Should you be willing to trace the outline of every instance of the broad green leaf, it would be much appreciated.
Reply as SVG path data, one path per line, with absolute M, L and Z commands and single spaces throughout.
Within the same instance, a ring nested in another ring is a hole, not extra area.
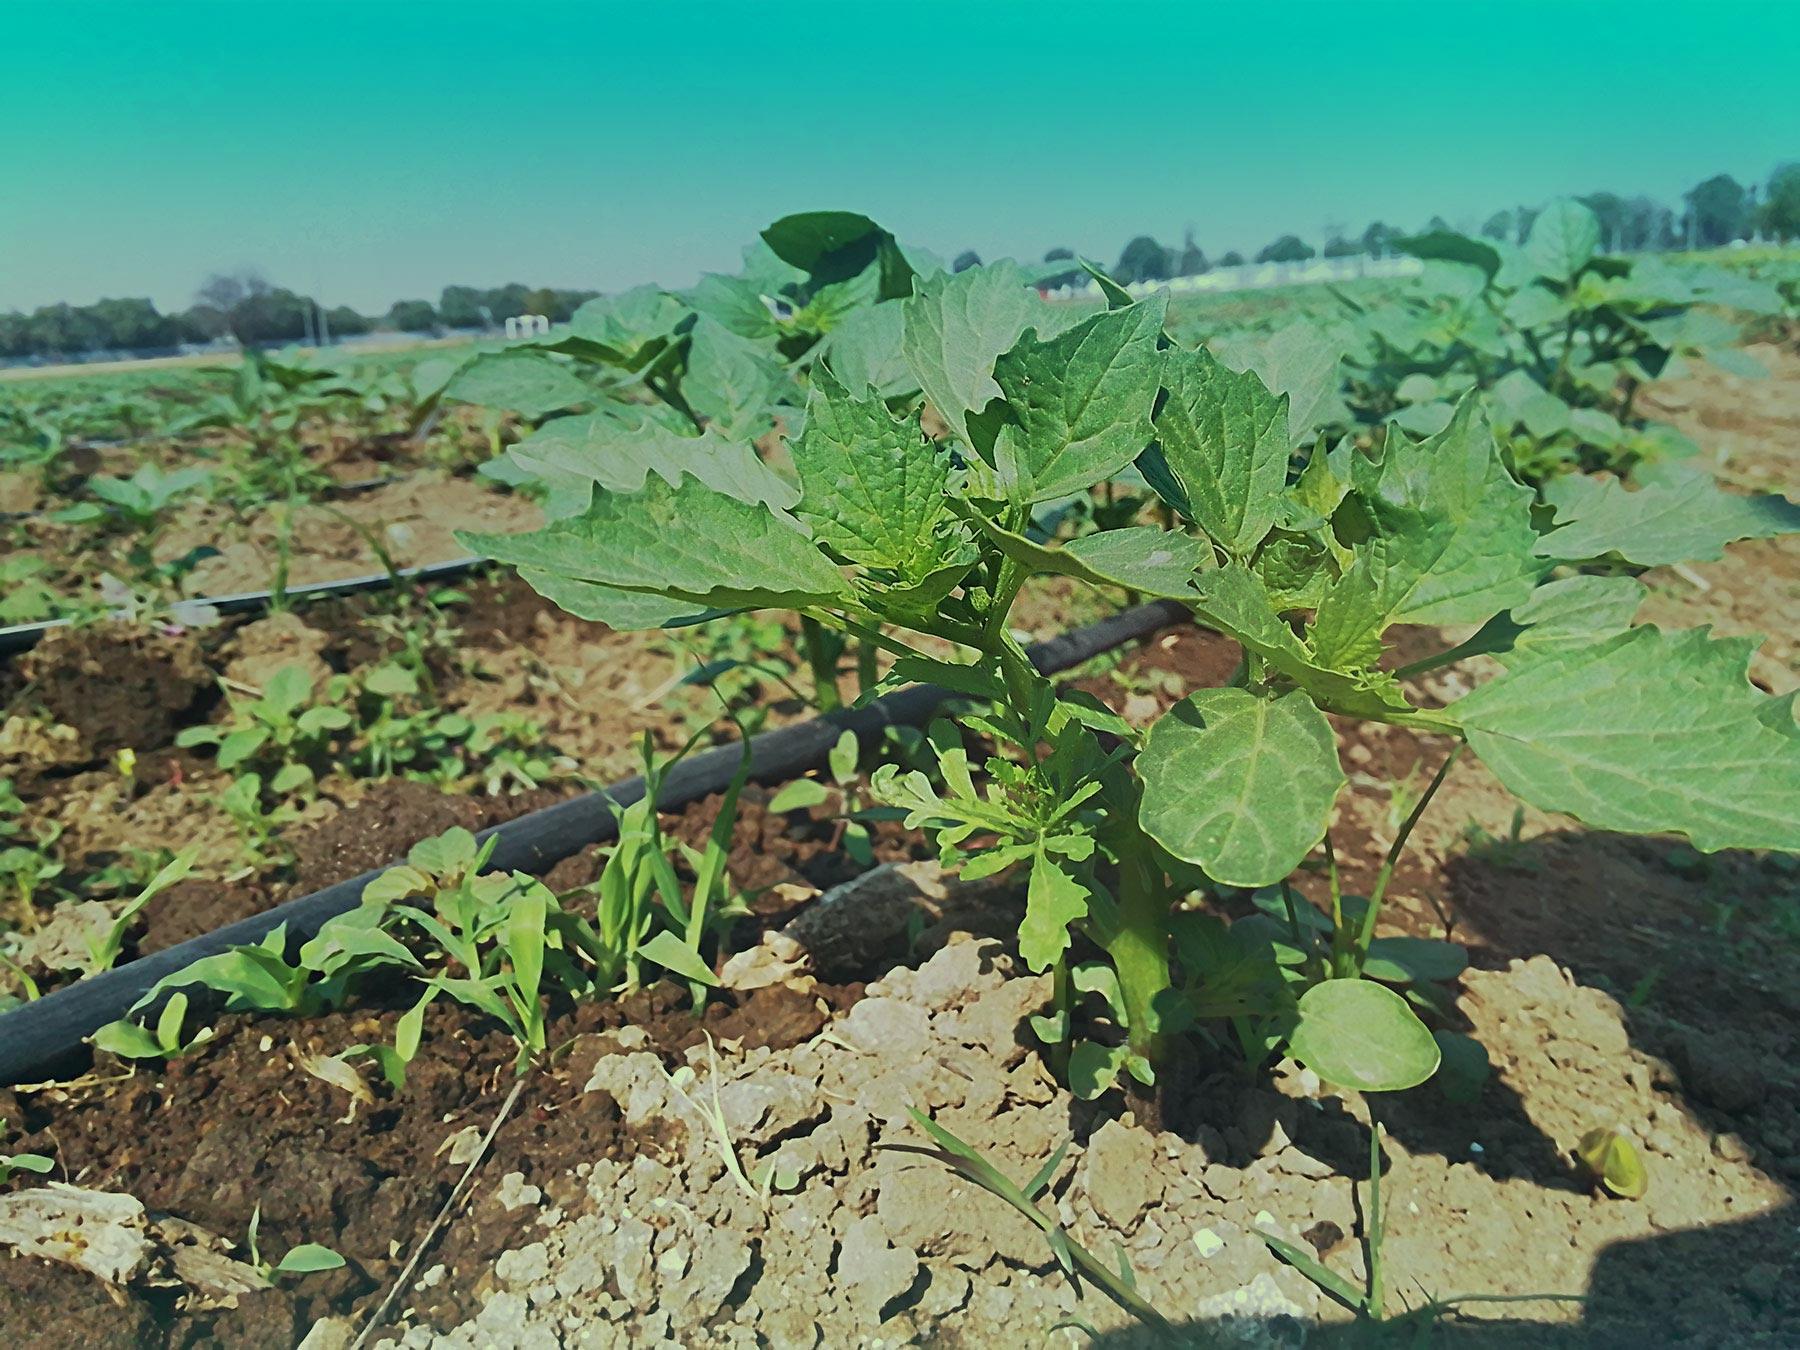
M 679 327 L 692 313 L 680 299 L 652 285 L 643 285 L 615 295 L 599 297 L 582 304 L 571 318 L 568 336 L 540 345 L 634 371 L 643 369 L 665 350 Z
M 1044 851 L 1041 843 L 1033 856 L 1027 891 L 1027 909 L 1020 931 L 1020 952 L 1031 971 L 1043 971 L 1059 959 L 1069 944 L 1069 925 L 1087 915 L 1089 906 L 1087 887 L 1069 871 L 1063 863 Z
M 767 803 L 766 809 L 771 814 L 781 814 L 790 811 L 804 809 L 823 804 L 829 797 L 829 789 L 817 779 L 803 778 L 791 781 L 776 792 Z
M 779 332 L 779 325 L 756 282 L 748 278 L 709 273 L 702 276 L 699 282 L 682 296 L 689 308 L 702 315 L 708 316 L 740 336 L 751 338 L 773 337 Z
M 1683 833 L 1703 852 L 1732 847 L 1800 850 L 1800 730 L 1794 723 L 1793 696 L 1771 698 L 1749 684 L 1746 671 L 1755 643 L 1744 639 L 1711 640 L 1704 629 L 1670 634 L 1646 625 L 1591 646 L 1546 651 L 1470 694 L 1451 707 L 1474 749 L 1510 790 L 1543 809 L 1574 815 L 1592 827 L 1642 833 Z
M 1214 339 L 1207 344 L 1222 362 L 1233 370 L 1254 372 L 1271 392 L 1288 397 L 1287 424 L 1294 446 L 1306 444 L 1319 429 L 1347 424 L 1352 418 L 1341 394 L 1343 344 L 1315 324 L 1302 321 L 1291 323 L 1266 336 L 1241 334 Z
M 1161 374 L 1157 347 L 1167 303 L 1160 297 L 1123 309 L 1101 313 L 1046 341 L 1031 332 L 996 361 L 994 378 L 1004 393 L 1012 416 L 1000 429 L 994 448 L 994 463 L 1007 496 L 1022 506 L 1087 491 L 1131 463 L 1153 437 L 1150 417 Z
M 970 516 L 1005 554 L 1035 571 L 1070 576 L 1094 585 L 1112 585 L 1136 591 L 1147 597 L 1192 600 L 1196 597 L 1192 583 L 1197 570 L 1213 560 L 1204 541 L 1179 531 L 1135 526 L 1102 531 L 1078 537 L 1059 547 L 1042 545 L 1007 530 L 971 510 Z
M 1455 979 L 1467 968 L 1467 954 L 1464 948 L 1453 942 L 1409 936 L 1375 937 L 1369 944 L 1364 970 L 1365 977 L 1393 983 L 1409 983 L 1417 981 L 1441 981 Z
M 917 412 L 897 420 L 873 391 L 855 398 L 826 369 L 816 368 L 803 434 L 789 445 L 802 481 L 803 497 L 796 513 L 811 526 L 815 540 L 861 566 L 894 572 L 903 586 L 918 586 L 958 555 L 967 537 L 951 512 L 946 494 L 951 468 L 950 457 L 923 437 Z
M 762 240 L 783 261 L 806 272 L 813 288 L 839 284 L 869 275 L 874 281 L 870 302 L 902 298 L 912 292 L 915 270 L 891 235 L 870 218 L 851 212 L 824 211 L 791 215 L 778 220 L 762 232 Z
M 1767 367 L 1750 354 L 1734 346 L 1720 345 L 1707 347 L 1702 354 L 1709 363 L 1730 374 L 1749 379 L 1766 379 L 1770 373 Z
M 993 376 L 996 359 L 1013 348 L 1029 325 L 1044 331 L 1049 310 L 1029 287 L 1024 273 L 1009 262 L 952 273 L 938 273 L 920 280 L 913 296 L 902 302 L 903 322 L 901 349 L 919 388 L 965 443 L 970 442 L 967 417 L 1003 395 Z
M 733 440 L 753 440 L 774 426 L 769 410 L 781 392 L 792 387 L 786 369 L 771 358 L 764 345 L 739 335 L 712 318 L 701 315 L 691 331 L 686 370 L 681 382 L 681 395 L 693 412 Z
M 1620 482 L 1570 474 L 1546 483 L 1544 497 L 1555 509 L 1555 527 L 1535 544 L 1540 557 L 1580 562 L 1614 554 L 1639 567 L 1722 558 L 1727 543 L 1800 531 L 1800 506 L 1777 494 L 1740 494 L 1723 492 L 1707 471 L 1695 465 L 1659 465 L 1649 483 L 1629 491 Z
M 1089 1040 L 1078 1040 L 1069 1055 L 1068 1074 L 1071 1091 L 1079 1100 L 1092 1100 L 1115 1085 L 1130 1053 L 1127 1045 L 1105 1046 Z
M 1491 1065 L 1486 1048 L 1477 1040 L 1467 1035 L 1440 1029 L 1432 1033 L 1439 1047 L 1441 1060 L 1435 1080 L 1447 1099 L 1459 1105 L 1471 1105 L 1478 1101 L 1491 1072 Z
M 1392 246 L 1399 251 L 1424 260 L 1451 262 L 1477 268 L 1490 280 L 1499 272 L 1502 264 L 1501 254 L 1491 241 L 1468 237 L 1453 231 L 1440 230 L 1395 240 Z
M 1341 714 L 1379 718 L 1408 710 L 1405 698 L 1390 676 L 1377 672 L 1342 672 L 1320 665 L 1272 605 L 1262 580 L 1239 563 L 1231 564 L 1197 574 L 1193 584 L 1198 598 L 1191 602 L 1200 621 L 1233 638 L 1279 673 L 1305 688 L 1322 707 Z
M 872 386 L 884 400 L 913 393 L 920 387 L 902 352 L 903 308 L 907 302 L 889 301 L 853 311 L 826 335 L 818 349 L 820 357 L 845 388 L 859 391 Z
M 535 420 L 550 413 L 594 401 L 596 393 L 576 377 L 565 364 L 539 353 L 522 351 L 485 353 L 461 369 L 448 383 L 443 396 L 454 400 L 513 411 Z
M 1525 245 L 1527 259 L 1538 275 L 1562 283 L 1569 282 L 1594 257 L 1600 245 L 1601 233 L 1598 217 L 1589 207 L 1574 199 L 1560 198 L 1550 202 L 1535 219 Z
M 344 1257 L 332 1249 L 313 1243 L 303 1243 L 290 1249 L 275 1268 L 276 1273 L 287 1274 L 299 1274 L 314 1273 L 341 1268 L 346 1264 Z
M 577 618 L 602 623 L 620 632 L 689 626 L 731 612 L 726 609 L 677 600 L 650 593 L 626 590 L 558 575 L 540 569 L 521 567 L 518 575 L 539 594 Z
M 653 474 L 636 493 L 596 491 L 594 501 L 582 516 L 552 523 L 536 533 L 509 535 L 456 532 L 463 545 L 496 560 L 565 577 L 722 608 L 797 607 L 842 602 L 848 595 L 841 573 L 792 518 L 760 504 L 738 501 L 684 475 L 676 486 Z
M 713 987 L 717 987 L 718 979 L 697 953 L 672 932 L 662 929 L 638 947 L 638 955 L 689 980 Z
M 1327 1082 L 1364 1091 L 1396 1091 L 1416 1086 L 1431 1077 L 1440 1063 L 1440 1050 L 1432 1035 L 1399 994 L 1379 984 L 1361 979 L 1331 979 L 1312 987 L 1298 1001 L 1299 1021 L 1289 1041 L 1289 1054 Z
M 1213 880 L 1226 885 L 1252 887 L 1275 883 L 1293 871 L 1322 837 L 1344 778 L 1329 722 L 1303 690 L 1268 698 L 1237 687 L 1201 690 L 1173 707 L 1153 726 L 1136 766 L 1144 782 L 1140 817 L 1145 831 L 1174 856 L 1202 867 Z
M 1531 556 L 1536 537 L 1530 521 L 1531 490 L 1514 481 L 1502 462 L 1476 398 L 1468 396 L 1443 432 L 1417 444 L 1392 428 L 1381 460 L 1359 457 L 1352 461 L 1352 491 L 1335 518 L 1339 536 L 1354 544 L 1355 560 L 1320 603 L 1308 638 L 1319 662 L 1338 669 L 1371 665 L 1381 651 L 1381 634 L 1393 623 L 1436 624 L 1478 622 L 1526 598 L 1548 565 Z
M 636 492 L 652 472 L 674 485 L 686 473 L 717 491 L 746 502 L 762 502 L 779 509 L 791 508 L 800 497 L 796 488 L 762 462 L 753 447 L 710 428 L 701 436 L 681 434 L 645 421 L 632 426 L 608 414 L 597 413 L 554 420 L 512 447 L 507 458 L 549 488 L 546 516 L 552 520 L 578 515 L 588 507 L 595 484 L 612 492 Z
M 1231 371 L 1208 351 L 1171 348 L 1164 352 L 1163 384 L 1168 396 L 1153 421 L 1164 459 L 1181 484 L 1196 524 L 1231 555 L 1245 558 L 1274 525 L 1285 482 L 1290 443 L 1285 399 L 1270 393 L 1254 373 Z
M 1492 655 L 1507 667 L 1552 650 L 1589 646 L 1628 629 L 1646 593 L 1642 584 L 1629 576 L 1583 575 L 1561 578 L 1539 587 L 1524 603 L 1489 620 L 1477 633 L 1430 664 L 1441 665 L 1477 655 Z

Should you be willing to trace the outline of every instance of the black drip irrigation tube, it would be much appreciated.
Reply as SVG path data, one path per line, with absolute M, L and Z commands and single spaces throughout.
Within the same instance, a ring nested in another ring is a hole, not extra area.
M 84 1040 L 102 1025 L 122 1017 L 161 979 L 231 947 L 254 943 L 283 923 L 291 949 L 314 935 L 329 919 L 357 908 L 366 885 L 387 869 L 376 869 L 50 993 L 0 1016 L 0 1087 L 37 1082 L 80 1067 L 85 1057 Z M 752 781 L 785 782 L 822 765 L 845 729 L 867 743 L 889 728 L 921 726 L 953 693 L 935 685 L 914 685 L 879 698 L 862 708 L 837 712 L 755 736 L 749 742 Z M 640 775 L 489 828 L 477 838 L 498 840 L 487 866 L 493 870 L 539 872 L 589 846 L 613 840 L 617 826 L 607 800 L 624 806 L 643 799 L 646 781 Z M 1190 611 L 1170 600 L 1136 607 L 1030 647 L 1027 653 L 1041 674 L 1058 674 L 1130 642 L 1191 619 Z M 658 806 L 671 811 L 725 789 L 743 762 L 743 746 L 719 746 L 682 761 L 667 776 Z
M 479 556 L 468 557 L 334 581 L 289 586 L 281 593 L 289 600 L 326 598 L 374 591 L 410 581 L 427 582 L 455 580 L 488 564 L 490 560 Z M 275 600 L 276 591 L 266 590 L 184 600 L 154 615 L 138 616 L 153 621 L 158 617 L 180 624 L 182 612 L 208 610 L 221 614 L 253 613 L 268 609 Z M 0 628 L 0 658 L 29 650 L 51 631 L 74 623 L 68 618 Z M 122 611 L 112 617 L 132 617 Z

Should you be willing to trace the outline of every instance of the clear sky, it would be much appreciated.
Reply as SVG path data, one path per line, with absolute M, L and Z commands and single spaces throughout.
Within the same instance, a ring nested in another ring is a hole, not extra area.
M 735 270 L 742 245 L 779 214 L 818 207 L 863 210 L 904 239 L 940 251 L 1035 257 L 1060 244 L 1109 261 L 1139 231 L 1176 244 L 1190 224 L 1206 251 L 1251 250 L 1288 229 L 1316 239 L 1329 223 L 1358 232 L 1374 216 L 1414 229 L 1435 213 L 1473 227 L 1495 208 L 1598 188 L 1668 200 L 1715 171 L 1760 183 L 1777 162 L 1800 158 L 1800 2 L 1559 0 L 1180 4 L 892 0 L 671 0 L 641 4 L 556 0 L 0 0 L 0 309 L 131 294 L 184 308 L 207 272 L 254 265 L 276 282 L 370 311 L 457 282 L 617 289 L 649 279 L 684 286 L 705 270 Z

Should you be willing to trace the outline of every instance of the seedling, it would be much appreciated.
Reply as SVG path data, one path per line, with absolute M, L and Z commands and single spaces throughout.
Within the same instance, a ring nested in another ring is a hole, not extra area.
M 814 364 L 804 431 L 790 441 L 798 491 L 718 431 L 715 459 L 648 423 L 609 430 L 646 467 L 641 483 L 602 482 L 603 469 L 558 466 L 587 492 L 580 507 L 531 535 L 462 535 L 471 550 L 521 566 L 533 586 L 573 611 L 629 629 L 684 623 L 724 610 L 782 610 L 894 656 L 889 681 L 934 680 L 992 707 L 962 724 L 991 738 L 999 752 L 973 763 L 959 738 L 934 741 L 943 785 L 886 767 L 875 774 L 875 794 L 936 834 L 942 856 L 972 876 L 1017 866 L 1027 877 L 1020 951 L 1031 969 L 1065 972 L 1075 934 L 1105 953 L 1117 981 L 1119 1055 L 1102 1035 L 1105 1069 L 1150 1088 L 1168 1061 L 1172 1037 L 1203 1021 L 1236 1026 L 1256 1056 L 1285 1047 L 1330 1082 L 1368 1089 L 1402 1089 L 1432 1076 L 1442 1053 L 1415 1004 L 1370 974 L 1376 923 L 1397 850 L 1363 911 L 1332 914 L 1329 959 L 1284 967 L 1252 931 L 1225 942 L 1182 940 L 1173 909 L 1189 893 L 1278 885 L 1315 854 L 1345 782 L 1328 713 L 1464 739 L 1519 797 L 1601 828 L 1687 834 L 1697 848 L 1800 848 L 1800 742 L 1781 728 L 1785 709 L 1747 684 L 1748 643 L 1631 627 L 1636 582 L 1586 575 L 1545 584 L 1557 562 L 1592 559 L 1598 539 L 1533 522 L 1534 493 L 1515 478 L 1473 393 L 1425 440 L 1392 426 L 1379 449 L 1308 447 L 1285 396 L 1164 334 L 1163 303 L 1108 291 L 1113 308 L 1088 318 L 1045 307 L 1010 267 L 920 276 L 875 233 L 869 283 L 901 301 L 905 369 L 950 429 L 944 444 L 923 435 L 916 402 Z M 1022 586 L 1046 572 L 1112 591 L 1178 600 L 1244 652 L 1231 683 L 1191 694 L 1142 735 L 1092 699 L 1057 690 L 1031 668 L 1008 620 Z M 1408 668 L 1411 675 L 1486 653 L 1506 672 L 1445 708 L 1423 708 L 1381 664 L 1387 630 L 1398 624 L 1479 625 L 1475 639 Z M 1103 527 L 1062 544 L 1030 538 L 1035 507 L 1092 493 L 1135 470 L 1181 525 Z M 829 252 L 820 217 L 795 217 L 769 231 L 795 254 L 803 271 Z M 1651 501 L 1606 501 L 1607 512 L 1650 511 Z M 1661 528 L 1648 516 L 1632 535 L 1639 549 Z
M 159 1012 L 154 1024 L 140 1024 L 124 1018 L 101 1026 L 89 1039 L 96 1049 L 107 1051 L 122 1059 L 151 1059 L 172 1060 L 190 1053 L 213 1039 L 215 1032 L 212 1027 L 202 1027 L 189 1039 L 183 1040 L 183 1031 L 189 1009 L 189 997 L 184 991 L 172 994 Z
M 1584 1134 L 1575 1149 L 1576 1159 L 1593 1182 L 1615 1197 L 1634 1200 L 1642 1198 L 1648 1192 L 1648 1172 L 1636 1147 L 1629 1135 L 1615 1128 L 1597 1127 Z
M 17 1172 L 23 1171 L 41 1175 L 49 1173 L 54 1168 L 54 1160 L 46 1156 L 30 1153 L 0 1154 L 0 1186 L 10 1181 Z M 9 1132 L 8 1123 L 0 1118 L 0 1138 Z
M 281 1276 L 317 1273 L 343 1267 L 346 1263 L 342 1255 L 327 1247 L 313 1243 L 300 1244 L 289 1249 L 279 1262 L 271 1264 L 264 1260 L 259 1249 L 260 1203 L 253 1210 L 246 1237 L 246 1244 L 250 1257 L 250 1264 L 265 1281 L 272 1281 Z
M 269 789 L 282 796 L 309 786 L 313 777 L 312 765 L 325 756 L 333 733 L 351 726 L 351 714 L 330 700 L 315 703 L 311 676 L 302 667 L 287 666 L 276 671 L 258 697 L 232 697 L 229 722 L 185 728 L 176 735 L 177 746 L 217 745 L 217 766 L 228 772 L 250 763 L 272 772 Z
M 145 463 L 128 478 L 98 476 L 88 479 L 88 490 L 103 501 L 122 522 L 141 535 L 151 538 L 160 530 L 163 515 L 176 500 L 207 485 L 211 476 L 206 469 L 190 468 L 165 471 L 153 463 Z
M 1378 1122 L 1371 1127 L 1371 1158 L 1364 1223 L 1363 1246 L 1367 1276 L 1362 1288 L 1328 1268 L 1308 1250 L 1263 1227 L 1257 1233 L 1273 1254 L 1300 1272 L 1323 1293 L 1355 1315 L 1359 1322 L 1378 1324 L 1390 1329 L 1409 1326 L 1428 1339 L 1431 1326 L 1461 1306 L 1472 1304 L 1503 1304 L 1544 1301 L 1585 1303 L 1585 1296 L 1554 1294 L 1503 1295 L 1472 1294 L 1432 1299 L 1395 1317 L 1386 1312 L 1387 1271 L 1384 1262 L 1385 1216 L 1381 1196 L 1381 1128 Z
M 198 849 L 191 848 L 178 855 L 161 869 L 136 897 L 123 907 L 101 941 L 89 943 L 89 964 L 85 973 L 90 975 L 112 969 L 122 951 L 125 937 L 136 917 L 157 894 L 186 877 L 198 856 Z

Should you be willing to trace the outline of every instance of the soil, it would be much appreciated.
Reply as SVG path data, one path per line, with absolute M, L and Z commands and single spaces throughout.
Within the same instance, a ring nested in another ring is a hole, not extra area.
M 531 1074 L 461 1202 L 396 1299 L 384 1343 L 410 1346 L 1079 1344 L 1078 1317 L 1108 1346 L 1157 1344 L 1092 1287 L 1079 1299 L 1038 1230 L 928 1155 L 905 1107 L 924 1108 L 1019 1181 L 1067 1143 L 1045 1198 L 1072 1237 L 1108 1261 L 1127 1255 L 1143 1296 L 1195 1336 L 1264 1346 L 1351 1343 L 1343 1315 L 1256 1236 L 1269 1226 L 1353 1281 L 1363 1274 L 1370 1124 L 1383 1125 L 1384 1252 L 1391 1308 L 1456 1293 L 1585 1295 L 1586 1303 L 1468 1304 L 1440 1339 L 1509 1346 L 1792 1346 L 1800 1320 L 1794 1187 L 1800 1176 L 1800 1073 L 1794 1056 L 1800 879 L 1791 861 L 1590 832 L 1518 805 L 1479 764 L 1460 761 L 1422 821 L 1392 890 L 1391 931 L 1453 937 L 1471 950 L 1456 1009 L 1489 1051 L 1494 1071 L 1476 1102 L 1455 1104 L 1436 1092 L 1328 1095 L 1291 1064 L 1262 1079 L 1204 1060 L 1168 1132 L 1138 1130 L 1115 1095 L 1078 1103 L 1046 1077 L 1024 1019 L 1047 999 L 1044 981 L 1018 971 L 1004 921 L 967 932 L 923 927 L 907 960 L 867 987 L 818 985 L 802 966 L 722 999 L 697 1023 L 673 989 L 555 1014 L 560 1057 Z M 362 1106 L 299 1069 L 295 1050 L 331 1054 L 390 1035 L 403 990 L 305 1024 L 227 1016 L 214 1047 L 169 1067 L 0 1097 L 13 1149 L 55 1155 L 58 1179 L 127 1192 L 238 1241 L 260 1202 L 265 1251 L 314 1240 L 344 1253 L 349 1264 L 211 1309 L 183 1303 L 172 1290 L 102 1291 L 97 1282 L 24 1258 L 0 1261 L 0 1321 L 23 1346 L 245 1344 L 347 1344 L 397 1277 L 463 1170 L 455 1144 L 489 1128 L 514 1083 L 512 1041 L 462 1010 L 434 1006 L 406 1091 L 395 1095 L 361 1062 L 374 1102 Z M 646 640 L 577 624 L 502 582 L 469 611 L 475 667 L 446 681 L 461 706 L 526 707 L 593 761 L 631 771 L 628 728 L 662 717 L 659 741 L 689 725 L 649 698 L 681 664 Z M 33 812 L 70 811 L 70 833 L 97 846 L 117 828 L 80 823 L 81 810 L 189 831 L 198 814 L 153 816 L 144 804 L 207 770 L 152 727 L 208 715 L 206 680 L 188 686 L 183 659 L 220 669 L 228 632 L 143 650 L 178 674 L 138 683 L 115 719 L 9 726 L 0 747 L 33 745 L 54 768 L 26 786 Z M 1777 634 L 1752 672 L 1772 692 L 1794 689 L 1800 542 L 1736 544 L 1721 562 L 1647 573 L 1646 619 Z M 1700 368 L 1649 393 L 1704 444 L 1725 444 L 1727 477 L 1748 487 L 1791 483 L 1800 355 L 1761 349 L 1776 378 L 1761 385 Z M 397 856 L 421 835 L 523 804 L 343 782 L 302 832 L 294 881 L 311 888 Z M 1366 890 L 1413 797 L 1449 747 L 1406 731 L 1346 725 L 1339 732 L 1350 783 L 1332 830 L 1347 889 Z M 731 844 L 734 879 L 762 895 L 746 944 L 846 876 L 827 810 L 775 815 L 750 791 Z M 1179 628 L 1082 684 L 1134 721 L 1147 721 L 1197 683 L 1218 684 L 1237 663 L 1229 642 Z M 1598 1194 L 1570 1162 L 1575 1141 L 1602 1124 L 1634 1138 L 1650 1177 L 1638 1202 Z M 371 625 L 316 612 L 325 665 L 380 659 L 384 637 Z M 140 784 L 108 799 L 97 738 L 116 726 L 140 739 Z M 231 912 L 222 890 L 159 906 L 144 941 L 173 940 L 189 909 Z M 735 1154 L 751 1178 L 773 1162 L 770 1190 L 740 1187 L 702 1114 L 716 1093 Z M 670 827 L 696 843 L 710 829 L 713 803 L 697 803 Z M 878 859 L 921 856 L 922 840 L 884 828 Z M 1407 633 L 1403 658 L 1437 649 L 1460 634 Z M 559 865 L 555 886 L 592 878 L 592 854 Z M 1426 678 L 1425 698 L 1459 693 L 1455 672 Z M 678 1091 L 663 1072 L 686 1064 L 697 1079 Z

